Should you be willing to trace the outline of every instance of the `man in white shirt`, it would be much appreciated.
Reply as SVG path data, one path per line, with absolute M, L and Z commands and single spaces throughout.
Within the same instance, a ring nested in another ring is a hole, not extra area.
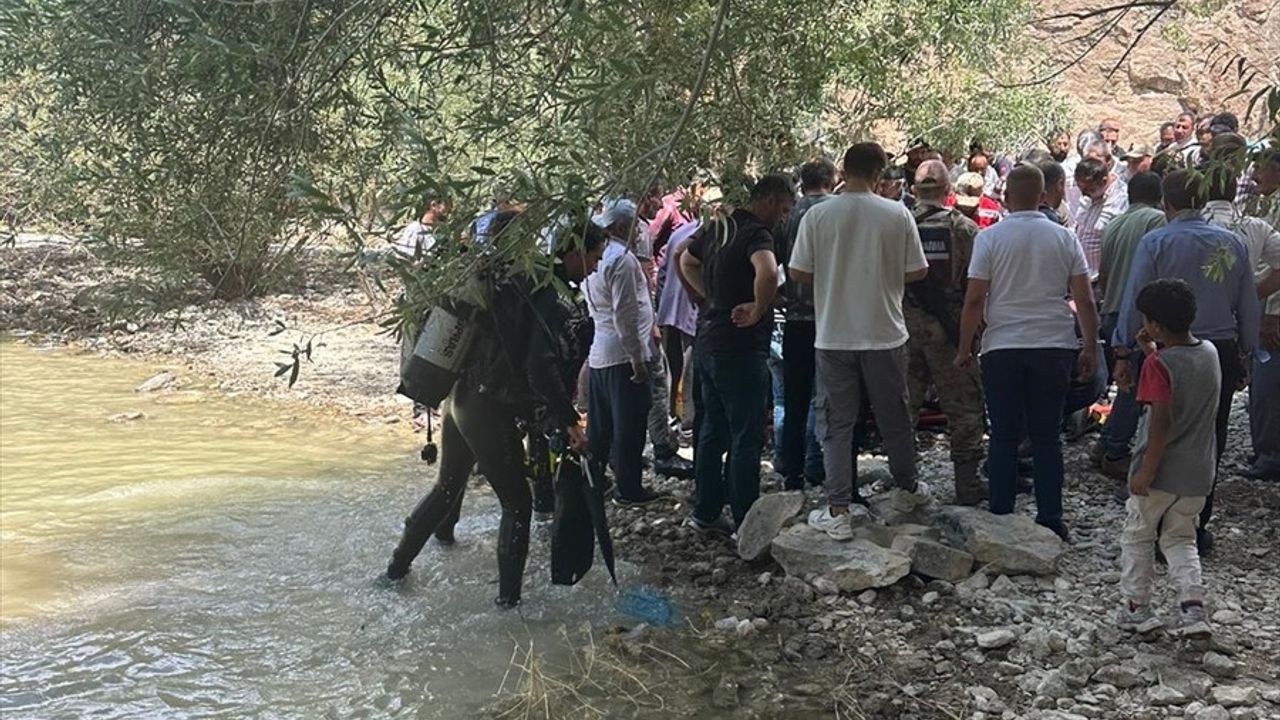
M 851 446 L 865 386 L 887 453 L 896 486 L 894 504 L 909 509 L 927 499 L 928 487 L 917 478 L 914 438 L 915 418 L 909 406 L 906 344 L 908 336 L 903 314 L 904 285 L 925 278 L 929 269 L 914 218 L 905 205 L 881 198 L 872 191 L 888 160 L 882 148 L 874 143 L 853 144 L 844 157 L 845 192 L 809 210 L 801 222 L 788 269 L 792 280 L 814 285 L 816 330 L 817 424 L 823 447 L 828 506 L 810 514 L 808 524 L 839 540 L 853 537 L 848 515 L 850 503 L 861 502 L 856 486 L 856 469 Z
M 1006 198 L 1010 213 L 1002 222 L 979 233 L 970 265 L 956 364 L 965 368 L 972 362 L 979 326 L 985 318 L 986 326 L 981 338 L 981 369 L 990 423 L 989 476 L 990 512 L 1006 515 L 1014 511 L 1018 446 L 1025 430 L 1032 444 L 1037 521 L 1066 540 L 1069 535 L 1062 519 L 1062 487 L 1064 472 L 1060 429 L 1062 414 L 1074 367 L 1079 366 L 1081 376 L 1091 377 L 1095 369 L 1098 335 L 1098 319 L 1084 255 L 1075 234 L 1049 220 L 1037 208 L 1044 190 L 1043 174 L 1035 165 L 1017 166 L 1009 175 Z M 1078 310 L 1081 340 L 1077 338 L 1073 313 L 1065 298 L 1069 292 Z
M 592 455 L 596 462 L 608 461 L 614 472 L 617 484 L 615 502 L 626 505 L 643 505 L 661 497 L 641 485 L 642 457 L 646 435 L 646 421 L 651 405 L 649 362 L 657 356 L 653 341 L 654 315 L 644 273 L 638 260 L 628 249 L 628 241 L 619 230 L 630 225 L 623 216 L 635 217 L 635 205 L 628 200 L 615 200 L 595 222 L 608 229 L 609 241 L 596 271 L 585 282 L 585 295 L 594 326 L 594 336 L 588 356 L 588 438 Z
M 450 202 L 444 198 L 428 198 L 424 211 L 419 220 L 412 222 L 405 226 L 398 241 L 394 247 L 396 252 L 409 257 L 418 257 L 427 253 L 433 248 L 436 240 L 434 233 L 435 226 L 446 219 L 451 208 Z

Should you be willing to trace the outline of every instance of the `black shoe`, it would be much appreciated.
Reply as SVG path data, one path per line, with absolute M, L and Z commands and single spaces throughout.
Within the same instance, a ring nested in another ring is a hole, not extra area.
M 395 583 L 401 580 L 408 574 L 410 567 L 406 565 L 402 567 L 393 560 L 388 566 L 386 572 L 382 577 L 389 583 Z
M 631 498 L 619 495 L 615 495 L 614 502 L 620 506 L 629 507 L 639 507 L 646 506 L 660 500 L 666 499 L 668 496 L 662 493 L 658 493 L 645 489 L 638 496 Z
M 726 519 L 722 515 L 712 522 L 707 522 L 700 519 L 693 515 L 690 515 L 687 520 L 688 525 L 704 535 L 716 535 L 726 537 L 733 535 L 734 529 L 731 523 Z
M 456 542 L 456 538 L 454 532 L 454 528 L 438 528 L 432 535 L 440 545 L 447 547 L 453 546 Z
M 690 461 L 678 455 L 672 455 L 672 456 L 655 461 L 654 468 L 655 474 L 685 480 L 694 478 L 694 464 Z
M 805 479 L 802 477 L 789 477 L 784 480 L 783 488 L 787 491 L 792 491 L 803 490 L 805 487 Z
M 520 604 L 520 597 L 510 598 L 500 596 L 494 599 L 494 604 L 500 609 L 505 610 L 509 610 L 514 608 Z
M 1274 482 L 1280 481 L 1280 473 L 1272 472 L 1266 472 L 1258 468 L 1254 465 L 1249 465 L 1242 467 L 1239 471 L 1239 475 L 1246 478 L 1254 480 Z
M 1053 531 L 1065 544 L 1070 544 L 1071 540 L 1069 532 L 1065 524 L 1061 521 L 1051 522 L 1047 522 L 1036 520 L 1036 523 Z
M 1212 552 L 1214 541 L 1212 533 L 1206 529 L 1202 528 L 1197 528 L 1196 535 L 1196 540 L 1198 555 L 1203 558 L 1209 556 Z
M 1128 482 L 1124 481 L 1116 484 L 1113 488 L 1112 494 L 1115 499 L 1123 503 L 1127 501 L 1130 496 Z

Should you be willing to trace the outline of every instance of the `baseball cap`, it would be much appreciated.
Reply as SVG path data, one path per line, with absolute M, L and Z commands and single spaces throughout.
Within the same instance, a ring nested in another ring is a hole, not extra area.
M 1155 154 L 1151 146 L 1147 144 L 1135 144 L 1119 156 L 1121 160 L 1135 159 L 1148 156 L 1152 156 Z
M 635 218 L 637 210 L 635 203 L 626 198 L 608 198 L 603 201 L 601 212 L 592 217 L 593 223 L 602 228 L 607 228 L 617 223 L 624 222 L 629 222 Z
M 956 204 L 965 207 L 974 207 L 979 204 L 984 185 L 984 180 L 982 175 L 972 172 L 967 172 L 959 176 L 955 183 Z

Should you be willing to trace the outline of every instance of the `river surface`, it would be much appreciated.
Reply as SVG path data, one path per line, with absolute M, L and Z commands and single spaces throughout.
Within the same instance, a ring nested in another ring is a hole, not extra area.
M 495 609 L 497 504 L 490 492 L 469 491 L 454 549 L 429 543 L 403 588 L 386 588 L 377 583 L 406 513 L 431 482 L 406 423 L 369 427 L 284 405 L 190 389 L 138 395 L 133 389 L 158 369 L 150 365 L 0 342 L 0 714 L 5 718 L 119 718 L 470 717 L 499 690 L 516 646 L 556 650 L 561 626 L 590 622 L 599 628 L 616 622 L 615 593 L 599 565 L 574 589 L 548 585 L 546 527 L 535 528 L 523 607 L 510 613 Z M 622 564 L 619 579 L 635 578 L 637 570 Z

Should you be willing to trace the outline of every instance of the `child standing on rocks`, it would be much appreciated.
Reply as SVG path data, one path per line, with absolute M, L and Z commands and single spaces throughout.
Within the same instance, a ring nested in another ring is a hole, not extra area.
M 1189 284 L 1179 279 L 1161 279 L 1144 286 L 1135 300 L 1144 324 L 1137 338 L 1147 360 L 1137 390 L 1137 401 L 1148 406 L 1130 468 L 1127 516 L 1121 540 L 1121 591 L 1124 602 L 1118 615 L 1118 624 L 1126 629 L 1147 633 L 1163 625 L 1150 606 L 1154 576 L 1154 545 L 1158 537 L 1180 605 L 1180 624 L 1175 632 L 1185 637 L 1204 637 L 1212 633 L 1204 611 L 1201 569 L 1196 544 L 1196 526 L 1215 474 L 1215 419 L 1221 375 L 1215 345 L 1195 337 L 1189 331 L 1196 314 L 1196 298 Z

